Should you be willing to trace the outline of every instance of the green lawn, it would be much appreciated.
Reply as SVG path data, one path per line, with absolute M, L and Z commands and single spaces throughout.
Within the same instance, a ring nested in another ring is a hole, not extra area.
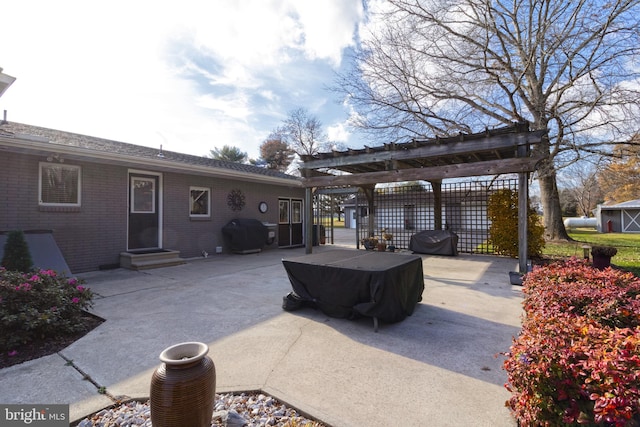
M 317 218 L 314 223 L 317 224 L 325 225 L 326 226 L 330 226 L 331 224 L 331 219 L 327 217 L 323 217 L 318 222 Z M 333 221 L 333 225 L 336 229 L 340 227 L 344 228 L 345 224 L 345 220 L 338 220 L 334 218 Z
M 640 277 L 640 234 L 606 233 L 599 233 L 591 229 L 574 229 L 569 232 L 569 236 L 576 242 L 564 243 L 551 243 L 547 242 L 543 251 L 543 256 L 551 258 L 559 258 L 575 256 L 578 257 L 583 257 L 583 245 L 588 245 L 592 246 L 596 245 L 616 247 L 618 251 L 611 261 L 613 265 L 625 270 L 630 271 Z

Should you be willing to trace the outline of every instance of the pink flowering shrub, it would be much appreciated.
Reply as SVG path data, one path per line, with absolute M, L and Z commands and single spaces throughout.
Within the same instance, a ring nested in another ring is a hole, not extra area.
M 630 274 L 610 269 L 598 270 L 581 260 L 572 260 L 538 268 L 526 275 L 523 285 L 525 316 L 521 333 L 513 342 L 504 365 L 508 375 L 507 389 L 513 394 L 506 404 L 513 410 L 520 426 L 640 426 L 640 279 Z
M 25 344 L 37 339 L 62 336 L 76 332 L 82 328 L 80 321 L 83 311 L 92 305 L 93 294 L 90 289 L 86 288 L 80 280 L 57 275 L 56 271 L 50 270 L 31 271 L 27 273 L 8 271 L 0 267 L 0 331 L 0 352 L 11 352 L 18 346 Z

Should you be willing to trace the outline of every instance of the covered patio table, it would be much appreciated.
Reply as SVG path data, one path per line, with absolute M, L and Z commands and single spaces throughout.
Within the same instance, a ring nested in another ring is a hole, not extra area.
M 417 303 L 421 301 L 424 284 L 422 261 L 420 256 L 395 253 L 344 249 L 323 252 L 282 260 L 292 286 L 296 298 L 308 305 L 315 306 L 329 316 L 343 318 L 354 318 L 365 316 L 374 318 L 374 326 L 377 330 L 378 320 L 390 323 L 402 321 L 413 312 Z

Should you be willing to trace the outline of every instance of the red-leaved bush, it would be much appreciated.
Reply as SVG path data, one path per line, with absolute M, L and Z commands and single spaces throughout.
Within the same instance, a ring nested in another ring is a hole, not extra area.
M 526 275 L 523 283 L 525 316 L 521 333 L 513 342 L 504 365 L 508 375 L 507 389 L 513 394 L 507 403 L 517 418 L 520 426 L 640 426 L 640 280 L 633 275 L 608 268 L 601 271 L 593 268 L 583 260 L 572 259 L 565 262 L 534 268 L 533 272 Z

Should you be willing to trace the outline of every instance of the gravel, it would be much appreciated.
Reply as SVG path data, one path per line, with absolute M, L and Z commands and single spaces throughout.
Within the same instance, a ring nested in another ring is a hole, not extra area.
M 216 398 L 211 427 L 247 427 L 270 426 L 295 427 L 324 427 L 324 425 L 301 415 L 294 409 L 287 406 L 271 396 L 261 393 L 248 393 L 230 394 L 216 394 Z M 149 402 L 130 401 L 117 406 L 100 411 L 80 421 L 76 426 L 81 427 L 95 426 L 100 427 L 147 427 L 152 426 L 150 415 L 150 409 Z

